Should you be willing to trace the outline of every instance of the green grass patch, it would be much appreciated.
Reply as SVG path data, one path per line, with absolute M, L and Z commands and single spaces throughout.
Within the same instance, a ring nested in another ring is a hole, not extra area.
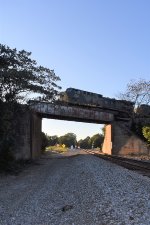
M 57 146 L 50 146 L 46 148 L 46 151 L 52 151 L 60 153 L 66 153 L 68 150 L 68 148 L 60 146 L 59 147 Z

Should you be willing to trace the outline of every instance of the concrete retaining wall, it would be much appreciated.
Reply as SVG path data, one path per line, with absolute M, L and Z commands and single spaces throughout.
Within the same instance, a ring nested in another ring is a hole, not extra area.
M 30 124 L 31 116 L 30 111 L 26 110 L 22 111 L 19 116 L 17 115 L 16 121 L 17 127 L 13 128 L 16 130 L 15 137 L 15 148 L 14 155 L 16 159 L 30 159 L 31 157 L 31 141 L 30 128 Z
M 16 159 L 25 159 L 23 160 L 30 159 L 34 159 L 40 156 L 41 152 L 41 119 L 37 114 L 32 112 L 27 109 L 23 111 L 16 119 L 18 126 L 15 128 L 14 129 L 16 130 L 15 139 L 15 148 L 14 155 Z
M 41 131 L 42 121 L 40 116 L 37 115 L 39 114 L 32 114 L 31 117 L 31 126 L 30 124 L 31 128 L 31 155 L 32 159 L 38 158 L 41 154 Z
M 132 122 L 125 122 L 115 121 L 110 125 L 106 125 L 104 142 L 103 146 L 102 151 L 107 154 L 121 155 L 132 154 L 149 154 L 149 149 L 144 141 L 143 141 L 135 135 L 130 131 L 131 123 Z
M 3 104 L 2 107 L 3 105 L 3 111 L 6 112 L 7 116 L 4 116 L 3 122 L 3 126 L 6 126 L 6 131 L 4 128 L 4 132 L 7 132 L 1 137 L 6 141 L 4 142 L 9 143 L 9 150 L 10 148 L 13 155 L 16 160 L 23 159 L 25 160 L 33 158 L 32 159 L 39 157 L 41 153 L 41 118 L 37 113 L 33 112 L 25 105 L 17 105 L 7 110 L 7 113 L 4 109 L 7 109 L 7 104 Z

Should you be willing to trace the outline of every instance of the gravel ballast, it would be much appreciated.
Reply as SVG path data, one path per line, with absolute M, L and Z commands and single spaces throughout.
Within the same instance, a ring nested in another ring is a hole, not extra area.
M 0 177 L 0 225 L 111 225 L 150 225 L 150 178 L 141 175 L 99 158 L 92 155 L 85 154 L 81 155 L 59 158 L 52 158 L 48 156 L 40 160 L 38 164 L 31 166 L 17 176 Z

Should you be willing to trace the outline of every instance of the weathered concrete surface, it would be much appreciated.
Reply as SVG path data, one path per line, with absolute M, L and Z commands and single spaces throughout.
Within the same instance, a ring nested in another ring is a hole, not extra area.
M 41 117 L 35 113 L 32 112 L 27 109 L 28 110 L 24 110 L 24 112 L 20 114 L 21 115 L 17 118 L 16 119 L 18 126 L 16 129 L 15 142 L 15 150 L 14 155 L 15 159 L 25 159 L 23 160 L 30 159 L 34 159 L 40 156 L 41 152 Z
M 123 155 L 130 154 L 149 154 L 149 149 L 144 141 L 143 141 L 131 132 L 131 122 L 125 122 L 115 121 L 110 125 L 106 125 L 104 142 L 103 146 L 102 151 L 107 154 Z
M 112 152 L 112 126 L 110 123 L 109 125 L 105 125 L 105 135 L 103 144 L 102 148 L 102 152 L 108 154 L 110 154 L 111 156 Z
M 150 150 L 147 146 L 146 143 L 139 138 L 135 135 L 130 136 L 132 137 L 128 137 L 126 142 L 125 145 L 120 148 L 119 153 L 120 155 L 133 154 L 137 155 L 140 154 L 150 154 Z
M 17 115 L 17 118 L 15 118 L 17 126 L 18 127 L 14 127 L 15 131 L 15 143 L 14 150 L 15 148 L 14 155 L 15 159 L 30 159 L 31 157 L 31 133 L 30 135 L 31 129 L 31 114 L 29 110 L 26 108 L 24 106 L 22 112 Z
M 67 120 L 84 122 L 101 123 L 109 123 L 113 121 L 114 119 L 114 115 L 111 113 L 106 112 L 102 112 L 98 110 L 85 108 L 74 106 L 61 105 L 49 103 L 42 103 L 44 102 L 36 103 L 36 102 L 30 105 L 31 110 L 32 109 L 37 113 L 39 113 L 42 117 L 60 119 Z
M 30 145 L 31 151 L 31 158 L 33 159 L 38 158 L 41 154 L 41 133 L 42 121 L 41 117 L 37 114 L 36 113 L 32 113 L 31 115 L 30 126 L 30 141 L 31 147 Z
M 41 154 L 41 122 L 42 120 L 40 116 L 39 118 L 39 115 L 31 111 L 28 107 L 24 106 L 22 106 L 22 110 L 18 113 L 16 118 L 14 118 L 15 120 L 15 125 L 13 129 L 15 130 L 15 134 L 14 136 L 15 142 L 14 149 L 13 153 L 16 160 L 23 159 L 25 160 L 33 158 L 32 159 L 38 158 Z
M 123 122 L 121 123 L 117 121 L 115 121 L 112 125 L 112 132 L 113 138 L 112 136 L 113 148 L 112 153 L 117 155 L 118 154 L 124 154 L 122 155 L 134 153 L 135 154 L 148 154 L 149 152 L 149 150 L 144 141 L 143 141 L 138 137 L 131 131 L 131 122 Z

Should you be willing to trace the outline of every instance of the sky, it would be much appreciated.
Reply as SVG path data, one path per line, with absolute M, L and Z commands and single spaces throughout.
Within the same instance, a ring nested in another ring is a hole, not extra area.
M 24 50 L 32 52 L 32 58 L 36 60 L 39 64 L 54 70 L 61 80 L 58 84 L 64 90 L 69 87 L 76 88 L 101 94 L 106 97 L 115 97 L 119 92 L 123 92 L 131 79 L 137 79 L 141 78 L 146 79 L 150 78 L 150 0 L 21 0 L 0 0 L 1 13 L 0 14 L 0 43 L 5 44 L 12 48 L 17 48 L 17 50 Z M 101 132 L 101 125 L 53 120 L 47 120 L 43 119 L 43 131 L 50 135 L 58 134 L 59 136 L 69 132 L 75 133 L 79 139 Z

